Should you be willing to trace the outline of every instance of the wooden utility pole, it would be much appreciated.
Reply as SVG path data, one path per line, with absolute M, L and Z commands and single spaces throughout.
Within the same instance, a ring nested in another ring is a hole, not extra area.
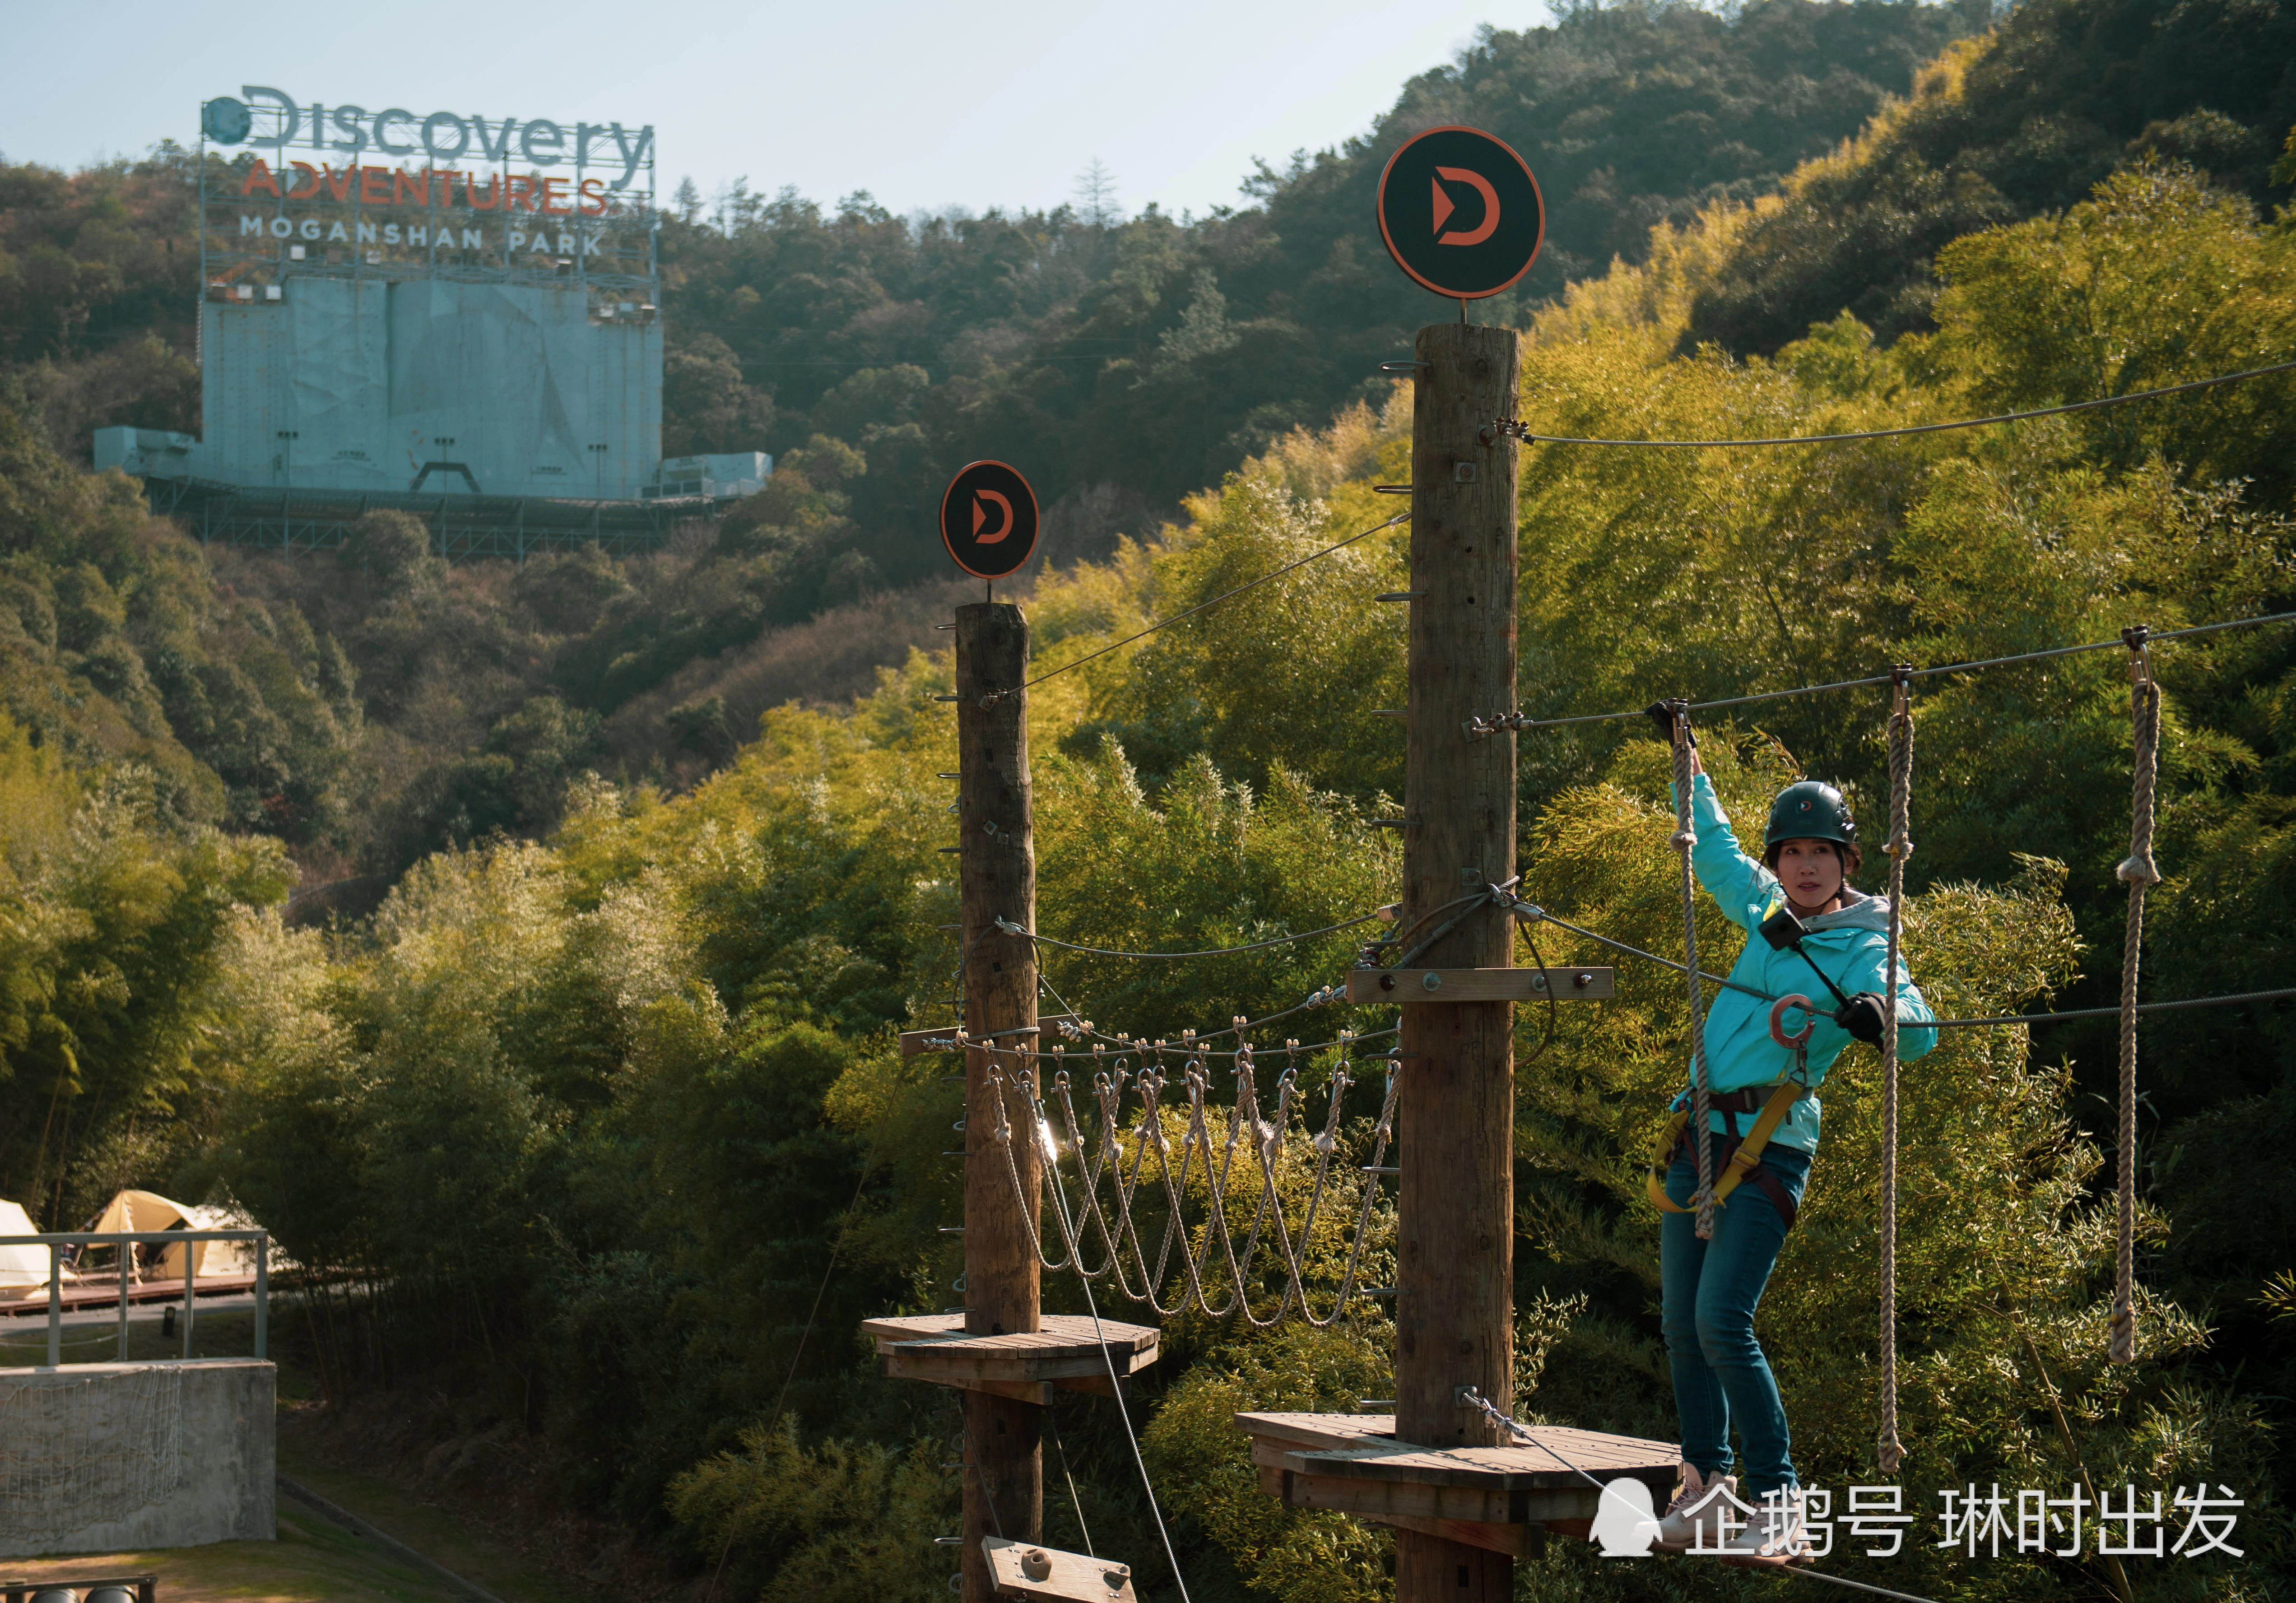
M 983 602 L 957 609 L 955 628 L 964 1022 L 969 1039 L 1010 1049 L 1036 1047 L 1037 977 L 1032 942 L 998 930 L 1000 918 L 1025 929 L 1035 929 L 1035 871 L 1024 683 L 1029 658 L 1027 625 L 1017 605 Z M 1040 1328 L 1040 1276 L 1030 1231 L 992 1133 L 1000 1112 L 991 1083 L 992 1051 L 975 1045 L 965 1051 L 964 1329 L 970 1337 L 1037 1332 Z M 962 1597 L 969 1603 L 988 1603 L 996 1594 L 980 1539 L 1042 1540 L 1042 1406 L 988 1391 L 963 1392 L 969 1467 L 963 1490 Z M 1015 1126 L 1010 1148 L 1033 1216 L 1039 1190 L 1041 1156 L 1024 1107 L 1004 1110 Z M 1004 1051 L 993 1055 L 1008 1084 L 1023 1074 L 1035 1083 L 1035 1059 Z
M 1510 710 L 1516 703 L 1516 452 L 1509 442 L 1485 443 L 1479 430 L 1515 410 L 1520 341 L 1507 330 L 1442 323 L 1419 331 L 1414 436 L 1407 733 L 1402 929 L 1432 915 L 1421 937 L 1453 914 L 1435 911 L 1515 873 L 1515 738 L 1510 731 L 1474 739 L 1463 731 L 1470 717 Z M 1498 1446 L 1505 1438 L 1483 1415 L 1458 1406 L 1456 1390 L 1465 1384 L 1511 1412 L 1513 1079 L 1511 1002 L 1424 1002 L 1401 1007 L 1400 1228 L 1396 1377 L 1397 1436 L 1431 1447 Z M 1398 1603 L 1503 1603 L 1512 1597 L 1512 1558 L 1406 1528 L 1397 1533 Z M 1483 969 L 1512 967 L 1513 919 L 1505 910 L 1481 906 L 1413 962 L 1414 968 Z

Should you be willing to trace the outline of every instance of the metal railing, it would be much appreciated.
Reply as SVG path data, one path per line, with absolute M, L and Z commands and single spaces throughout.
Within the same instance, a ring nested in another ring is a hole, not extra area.
M 201 1229 L 124 1232 L 66 1232 L 0 1236 L 0 1247 L 42 1244 L 49 1248 L 47 1313 L 47 1369 L 61 1367 L 63 1247 L 111 1246 L 119 1248 L 118 1360 L 126 1362 L 131 1276 L 134 1272 L 132 1245 L 184 1243 L 182 1331 L 184 1361 L 193 1357 L 196 1255 L 190 1245 L 205 1242 L 254 1242 L 255 1247 L 253 1358 L 266 1360 L 269 1268 L 267 1232 L 260 1230 Z

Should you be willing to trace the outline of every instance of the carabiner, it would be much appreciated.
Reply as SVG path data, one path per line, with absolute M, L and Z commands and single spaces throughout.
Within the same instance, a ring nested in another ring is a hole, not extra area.
M 1790 994 L 1775 1002 L 1769 1016 L 1769 1033 L 1774 1042 L 1788 1051 L 1798 1051 L 1805 1046 L 1814 1034 L 1817 1012 L 1811 999 L 1799 994 Z M 1784 1029 L 1784 1018 L 1788 1010 L 1800 1008 L 1806 1014 L 1806 1022 L 1800 1034 L 1789 1035 Z

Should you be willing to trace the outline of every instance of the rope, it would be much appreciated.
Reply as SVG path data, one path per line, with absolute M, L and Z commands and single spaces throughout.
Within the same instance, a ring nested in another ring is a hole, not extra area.
M 1644 718 L 1649 715 L 1646 707 L 1543 719 L 1517 711 L 1469 720 L 1464 727 L 1471 735 L 1485 735 L 1503 730 L 1519 731 L 1599 722 Z M 2119 637 L 2112 640 L 1910 669 L 1908 679 L 1970 672 L 2111 649 L 2126 643 Z M 1687 711 L 1700 712 L 1800 697 L 1834 691 L 1895 683 L 1898 670 L 1888 674 L 1687 704 Z M 2222 621 L 2164 632 L 2147 632 L 2148 643 L 2193 637 L 2230 629 L 2296 621 L 2296 610 Z
M 1085 1517 L 1080 1497 L 1057 1427 L 1056 1411 L 1049 1407 L 1044 1411 L 1044 1421 L 1050 1427 L 1056 1453 L 1068 1485 L 1072 1506 L 1087 1556 L 1096 1558 L 1096 1554 Z
M 1671 704 L 1672 747 L 1677 829 L 1671 841 L 1679 853 L 1689 1025 L 1693 1051 L 1693 1121 L 1697 1135 L 1693 1146 L 1698 1176 L 1695 1232 L 1701 1239 L 1711 1239 L 1716 1203 L 1713 1192 L 1709 1072 L 1702 1026 L 1702 997 L 1697 975 L 1696 884 L 1692 857 L 1697 838 L 1692 826 L 1691 730 L 1686 705 L 1679 700 Z
M 1488 428 L 1486 439 L 1501 433 L 1528 443 L 1610 446 L 1677 448 L 1719 448 L 1811 445 L 1896 438 L 1973 428 L 2070 413 L 2148 400 L 2296 370 L 2296 360 L 2155 388 L 2070 404 L 1935 423 L 1824 435 L 1733 439 L 1620 439 L 1547 436 L 1531 432 L 1520 420 L 1500 419 Z
M 1932 1018 L 1918 1026 L 1924 1029 L 2030 1025 L 2119 1016 L 2122 1009 L 2118 1006 L 1958 1018 Z M 1681 963 L 1570 922 L 1534 904 L 1517 899 L 1507 904 L 1517 918 L 1530 922 L 1546 922 L 1609 947 L 1683 974 L 1690 971 Z M 2139 1003 L 2134 1010 L 2140 1015 L 2159 1011 L 2194 1009 L 2296 998 L 2296 986 L 2243 993 Z M 1702 981 L 1772 1003 L 1779 999 L 1760 990 L 1701 970 L 1696 977 Z
M 1189 1596 L 1170 1537 L 1124 1398 L 1122 1384 L 1108 1345 L 1089 1279 L 1082 1280 L 1088 1307 L 1119 1415 L 1176 1583 L 1184 1603 L 1189 1603 Z M 1053 1191 L 1061 1224 L 1073 1248 L 1076 1235 L 1069 1214 L 1063 1188 L 1058 1182 L 1055 1170 Z
M 1036 686 L 1092 660 L 1113 651 L 1253 588 L 1409 519 L 1411 515 L 1407 508 L 1387 520 L 1215 596 L 1170 617 L 1156 621 L 1132 634 L 1027 681 L 1021 686 L 993 691 L 983 698 L 983 705 L 988 705 Z
M 1885 848 L 1890 859 L 1885 1005 L 1882 1044 L 1883 1088 L 1882 1103 L 1879 1336 L 1880 1360 L 1877 1461 L 1883 1476 L 1895 1476 L 1903 1457 L 1897 1417 L 1897 1274 L 1899 1104 L 1898 1020 L 1896 999 L 1902 942 L 1905 868 L 1914 846 L 1908 831 L 1914 731 L 1907 682 L 1901 677 L 1895 687 L 1894 706 L 1889 724 L 1890 835 Z
M 2152 856 L 2161 691 L 2151 673 L 2146 630 L 2139 625 L 2126 634 L 2131 654 L 2131 707 L 2133 767 L 2131 843 L 2129 855 L 2117 867 L 2117 876 L 2129 886 L 2120 996 L 2117 1227 L 2114 1293 L 2110 1329 L 2110 1358 L 2115 1363 L 2135 1362 L 2134 1244 L 2136 1215 L 2137 1003 L 2144 908 L 2148 887 L 2162 879 Z
M 1518 919 L 1531 923 L 1545 921 L 1588 939 L 1681 973 L 1695 973 L 1698 979 L 1773 1003 L 1778 999 L 1755 988 L 1684 965 L 1645 950 L 1564 920 L 1541 906 L 1513 897 L 1506 905 Z
M 1301 1012 L 1342 1001 L 1347 994 L 1344 983 L 1337 982 L 1315 991 L 1302 1002 L 1262 1018 L 1232 1024 L 1230 1028 L 1210 1032 L 1181 1031 L 1184 1051 L 1192 1043 L 1194 1058 L 1238 1058 L 1241 1051 L 1214 1051 L 1202 1049 L 1201 1043 L 1236 1034 L 1242 1045 L 1241 1032 L 1259 1028 Z M 1076 1022 L 1058 1026 L 1070 1039 L 1095 1041 L 1119 1049 L 1145 1052 L 1152 1047 L 1160 1050 L 1165 1043 L 1110 1035 L 1101 1031 L 1058 991 L 1056 986 L 1040 967 L 1039 977 L 1044 988 Z M 1399 1034 L 1399 1026 L 1390 1026 L 1383 1029 L 1365 1032 L 1343 1032 L 1340 1038 L 1298 1048 L 1301 1051 L 1314 1051 Z
M 1939 1028 L 2016 1025 L 2120 1016 L 2123 1010 L 2118 1006 L 2038 1014 L 2029 1014 L 1934 1020 L 1921 1027 Z M 2246 993 L 2141 1003 L 2132 1010 L 2140 1015 L 2159 1011 L 2229 1005 L 2296 997 L 2296 986 Z
M 1378 919 L 1380 914 L 1374 911 L 1324 928 L 1292 934 L 1243 945 L 1190 952 L 1136 952 L 1097 948 L 1062 941 L 1029 931 L 1021 926 L 1000 917 L 995 920 L 997 928 L 1008 935 L 1027 936 L 1037 943 L 1083 954 L 1136 960 L 1182 960 L 1204 959 L 1259 951 L 1329 935 Z
M 1302 1317 L 1320 1329 L 1338 1321 L 1357 1293 L 1362 1257 L 1392 1134 L 1400 1084 L 1393 1059 L 1358 1196 L 1353 1237 L 1327 1313 L 1318 1316 L 1311 1305 L 1305 1264 L 1331 1184 L 1332 1165 L 1344 1147 L 1339 1122 L 1350 1078 L 1345 1038 L 1332 1071 L 1323 1128 L 1308 1141 L 1315 1154 L 1312 1185 L 1296 1241 L 1281 1198 L 1297 1090 L 1296 1040 L 1283 1048 L 1294 1063 L 1279 1076 L 1275 1108 L 1262 1116 L 1250 1049 L 1237 1056 L 1237 1091 L 1223 1139 L 1214 1137 L 1204 1064 L 1192 1054 L 1179 1080 L 1185 1100 L 1176 1174 L 1160 1096 L 1170 1081 L 1158 1067 L 1146 1067 L 1136 1076 L 1127 1058 L 1107 1059 L 1105 1046 L 1095 1047 L 1093 1085 L 1100 1113 L 1096 1151 L 1075 1110 L 1071 1077 L 1055 1047 L 1051 1085 L 1080 1175 L 1080 1228 L 1063 1236 L 1061 1255 L 1052 1255 L 1033 1223 L 1012 1144 L 1014 1125 L 1004 1111 L 1005 1078 L 996 1057 L 1045 1060 L 1036 1049 L 988 1047 L 999 1115 L 988 1136 L 1000 1146 L 1033 1247 L 1047 1271 L 1072 1270 L 1085 1281 L 1110 1278 L 1123 1295 L 1168 1318 L 1193 1307 L 1217 1320 L 1239 1312 L 1257 1329 L 1278 1324 L 1297 1302 Z M 1135 1203 L 1147 1157 L 1152 1149 L 1165 1198 L 1165 1226 L 1152 1270 L 1139 1235 Z M 1226 1213 L 1239 1146 L 1249 1146 L 1260 1176 L 1252 1223 L 1240 1250 Z M 1179 1265 L 1187 1281 L 1185 1294 L 1168 1304 L 1159 1294 L 1183 1233 L 1191 1174 L 1207 1191 L 1208 1215 L 1194 1249 L 1180 1247 Z M 1028 1104 L 1027 1119 L 1067 1207 L 1049 1110 L 1025 1074 L 1010 1082 Z M 1283 1274 L 1283 1291 L 1273 1308 L 1262 1313 L 1250 1306 L 1250 1275 L 1271 1225 Z M 1127 1084 L 1136 1084 L 1142 1108 L 1128 1164 L 1121 1124 Z M 1206 1287 L 1213 1250 L 1218 1251 L 1232 1293 L 1218 1298 Z M 1080 1247 L 1087 1228 L 1100 1237 L 1104 1256 L 1097 1267 L 1085 1264 Z M 1114 1181 L 1116 1218 L 1111 1223 L 1099 1195 L 1103 1174 Z M 1139 1043 L 1144 1063 L 1152 1048 Z

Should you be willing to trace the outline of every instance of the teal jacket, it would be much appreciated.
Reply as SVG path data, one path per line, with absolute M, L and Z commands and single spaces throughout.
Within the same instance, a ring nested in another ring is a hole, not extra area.
M 1732 981 L 1775 998 L 1796 993 L 1812 997 L 1820 1009 L 1808 1048 L 1808 1081 L 1816 1087 L 1852 1037 L 1830 1017 L 1837 1003 L 1801 955 L 1773 948 L 1754 931 L 1786 901 L 1780 882 L 1765 863 L 1742 851 L 1707 776 L 1701 773 L 1693 782 L 1693 869 L 1698 880 L 1725 914 L 1750 935 L 1730 975 Z M 1910 1028 L 1935 1018 L 1901 961 L 1893 986 L 1884 985 L 1889 904 L 1886 897 L 1862 895 L 1844 886 L 1842 909 L 1808 920 L 1804 948 L 1844 994 L 1895 994 L 1900 1061 L 1917 1059 L 1933 1049 L 1939 1033 L 1933 1028 Z M 1771 1085 L 1792 1074 L 1795 1058 L 1768 1035 L 1770 1003 L 1742 992 L 1718 988 L 1710 993 L 1703 1028 L 1711 1090 L 1721 1092 Z M 1814 1153 L 1821 1124 L 1819 1098 L 1803 1096 L 1772 1139 L 1778 1143 Z M 1731 1116 L 1717 1111 L 1710 1116 L 1715 1132 L 1743 1135 L 1752 1128 L 1752 1116 Z M 1672 1105 L 1678 1109 L 1691 1106 L 1687 1088 Z M 1798 1011 L 1785 1020 L 1789 1029 L 1800 1027 Z

